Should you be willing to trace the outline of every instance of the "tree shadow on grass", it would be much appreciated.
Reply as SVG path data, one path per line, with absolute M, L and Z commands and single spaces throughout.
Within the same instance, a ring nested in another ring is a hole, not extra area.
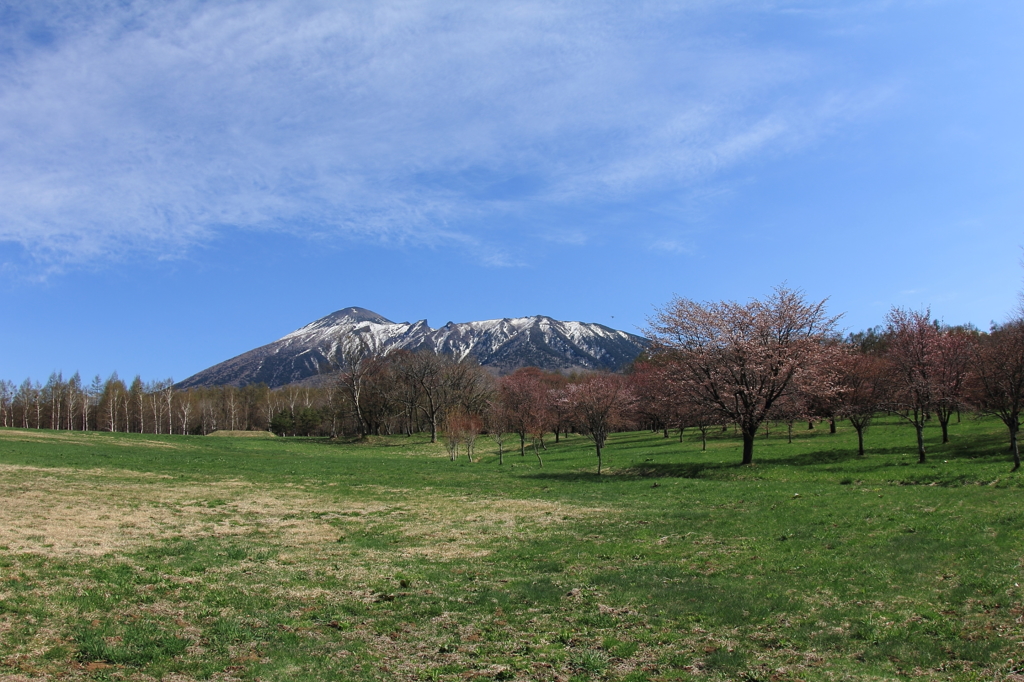
M 686 462 L 660 463 L 648 462 L 641 465 L 624 468 L 615 468 L 600 475 L 595 472 L 552 472 L 540 471 L 529 474 L 526 478 L 569 481 L 588 481 L 659 478 L 716 479 L 728 479 L 747 469 L 738 463 L 716 463 Z
M 933 463 L 937 460 L 968 459 L 988 463 L 995 463 L 1004 459 L 1009 460 L 1010 456 L 1008 437 L 1001 433 L 972 435 L 969 440 L 956 439 L 946 444 L 935 442 L 926 442 L 926 463 Z M 916 464 L 917 456 L 916 443 L 909 443 L 901 446 L 866 448 L 869 456 L 887 456 L 912 458 Z M 889 466 L 896 465 L 893 461 Z
M 925 465 L 918 465 L 916 452 L 905 447 L 868 448 L 866 456 L 861 457 L 855 449 L 839 448 L 797 453 L 787 456 L 775 456 L 758 458 L 755 450 L 754 467 L 748 467 L 736 462 L 647 462 L 623 468 L 611 467 L 599 476 L 595 471 L 555 472 L 540 471 L 529 474 L 527 478 L 578 482 L 669 478 L 717 480 L 737 480 L 758 475 L 758 469 L 793 467 L 798 468 L 837 465 L 850 467 L 847 473 L 853 476 L 881 476 L 887 480 L 914 483 L 935 483 L 939 485 L 951 485 L 975 480 L 972 475 L 962 472 L 941 472 L 922 469 L 945 459 L 963 458 L 985 463 L 1010 463 L 1010 455 L 1006 452 L 1005 441 L 997 436 L 983 436 L 973 441 L 969 449 L 957 448 L 955 443 L 944 446 L 932 445 Z
M 615 475 L 627 478 L 677 478 L 700 479 L 734 478 L 736 474 L 750 469 L 739 463 L 683 462 L 676 462 L 662 463 L 648 462 L 643 464 L 615 471 Z
M 967 441 L 945 443 L 926 443 L 926 461 L 919 464 L 915 444 L 884 447 L 868 447 L 865 457 L 859 456 L 855 450 L 843 449 L 800 453 L 787 457 L 778 457 L 762 463 L 781 466 L 807 466 L 838 464 L 849 465 L 843 472 L 855 476 L 866 475 L 902 485 L 928 484 L 937 485 L 957 485 L 985 480 L 993 473 L 988 469 L 983 475 L 972 469 L 966 470 L 961 466 L 946 470 L 944 464 L 971 462 L 986 465 L 1012 465 L 1011 454 L 1007 451 L 1007 438 L 996 433 L 974 435 Z M 838 469 L 825 469 L 832 472 Z
M 831 449 L 809 452 L 804 452 L 781 457 L 775 456 L 758 461 L 755 450 L 755 461 L 762 465 L 799 466 L 808 466 L 845 463 L 853 461 L 863 461 L 855 449 Z
M 380 436 L 372 435 L 364 436 L 344 435 L 333 438 L 324 436 L 318 437 L 309 437 L 304 440 L 308 442 L 328 446 L 354 446 L 372 448 L 400 448 L 407 449 L 412 446 L 427 446 L 432 445 L 428 436 L 417 434 L 411 437 L 405 436 Z

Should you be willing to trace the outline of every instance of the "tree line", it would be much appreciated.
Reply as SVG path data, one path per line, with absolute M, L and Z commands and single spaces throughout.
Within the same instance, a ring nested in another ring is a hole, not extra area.
M 743 437 L 742 464 L 753 463 L 754 438 L 763 424 L 785 423 L 791 435 L 794 422 L 827 420 L 834 432 L 836 419 L 848 419 L 858 434 L 859 454 L 864 455 L 864 435 L 876 414 L 896 414 L 915 429 L 919 462 L 927 461 L 922 429 L 933 418 L 941 428 L 942 442 L 947 442 L 950 419 L 966 409 L 998 417 L 1007 428 L 1014 471 L 1021 465 L 1017 440 L 1024 397 L 1024 315 L 1019 310 L 1011 320 L 984 333 L 971 326 L 950 326 L 931 319 L 930 310 L 916 311 L 893 307 L 886 316 L 887 324 L 841 338 L 837 331 L 838 317 L 827 314 L 824 302 L 808 302 L 800 291 L 779 286 L 765 301 L 702 303 L 678 297 L 654 314 L 648 332 L 655 344 L 649 359 L 634 371 L 646 376 L 646 404 L 651 419 L 682 428 L 692 425 L 705 430 L 709 424 L 730 423 L 737 425 Z
M 847 419 L 858 434 L 859 453 L 863 456 L 865 434 L 877 414 L 896 414 L 914 428 L 920 462 L 926 461 L 923 427 L 934 419 L 947 443 L 949 420 L 966 410 L 996 416 L 1007 426 L 1014 470 L 1021 465 L 1017 441 L 1024 400 L 1024 315 L 983 333 L 970 326 L 949 326 L 930 319 L 930 312 L 892 308 L 884 325 L 842 337 L 837 330 L 838 317 L 827 314 L 825 301 L 809 302 L 801 291 L 779 286 L 763 301 L 703 303 L 677 297 L 655 312 L 646 331 L 653 344 L 624 374 L 582 373 L 567 375 L 527 367 L 497 378 L 470 358 L 459 359 L 426 351 L 385 352 L 358 338 L 347 340 L 322 368 L 318 381 L 272 389 L 263 384 L 176 389 L 170 380 L 146 383 L 138 376 L 126 383 L 115 374 L 85 383 L 77 373 L 68 379 L 55 372 L 46 383 L 0 381 L 0 424 L 9 427 L 204 435 L 219 430 L 265 430 L 284 436 L 330 437 L 429 433 L 432 443 L 443 437 L 450 456 L 473 459 L 476 440 L 484 433 L 495 441 L 500 463 L 509 449 L 535 457 L 541 467 L 547 439 L 578 432 L 593 440 L 600 473 L 605 439 L 616 430 L 647 428 L 665 433 L 697 429 L 705 447 L 709 429 L 734 426 L 743 437 L 742 464 L 753 464 L 755 438 L 761 429 L 783 424 L 791 437 L 795 424 L 827 423 L 834 432 L 836 420 Z

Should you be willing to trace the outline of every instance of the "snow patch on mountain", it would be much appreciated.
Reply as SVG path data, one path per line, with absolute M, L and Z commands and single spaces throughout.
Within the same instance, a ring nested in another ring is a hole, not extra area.
M 271 343 L 204 370 L 178 384 L 182 388 L 215 385 L 243 385 L 262 382 L 274 387 L 313 377 L 324 369 L 339 351 L 356 344 L 385 353 L 400 349 L 415 351 L 427 349 L 462 359 L 470 355 L 501 374 L 526 366 L 535 366 L 552 371 L 580 369 L 617 371 L 635 359 L 649 343 L 645 338 L 594 323 L 564 322 L 545 316 L 507 318 L 461 323 L 450 322 L 435 330 L 424 320 L 397 323 L 364 308 L 350 307 L 332 313 L 298 329 Z

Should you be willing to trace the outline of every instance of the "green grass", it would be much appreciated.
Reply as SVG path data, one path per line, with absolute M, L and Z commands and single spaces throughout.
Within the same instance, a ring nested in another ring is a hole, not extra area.
M 477 441 L 478 462 L 449 462 L 444 447 L 417 437 L 372 438 L 362 442 L 0 430 L 0 675 L 35 677 L 307 680 L 725 680 L 998 679 L 1024 671 L 1023 522 L 1021 479 L 1010 470 L 1003 429 L 994 421 L 966 419 L 951 426 L 951 443 L 939 445 L 937 427 L 927 429 L 928 463 L 917 465 L 913 430 L 887 418 L 867 432 L 868 455 L 858 458 L 853 430 L 799 429 L 790 445 L 781 426 L 756 442 L 754 467 L 738 467 L 742 446 L 732 431 L 714 433 L 703 453 L 696 433 L 668 439 L 645 432 L 614 434 L 605 452 L 608 472 L 598 478 L 593 448 L 578 435 L 548 446 L 541 469 L 534 458 L 508 454 L 500 467 L 490 441 Z

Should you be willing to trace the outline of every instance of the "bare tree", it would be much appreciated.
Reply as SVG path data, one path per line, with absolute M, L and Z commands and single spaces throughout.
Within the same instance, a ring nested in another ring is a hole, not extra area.
M 224 386 L 222 395 L 225 402 L 225 410 L 227 414 L 228 424 L 228 429 L 232 431 L 238 430 L 239 416 L 239 411 L 240 407 L 238 391 L 234 386 Z
M 219 411 L 216 397 L 216 392 L 207 391 L 200 391 L 198 403 L 200 422 L 200 430 L 203 435 L 207 435 L 212 432 L 218 430 L 218 415 Z
M 279 409 L 278 396 L 274 391 L 266 390 L 262 400 L 260 402 L 261 415 L 268 426 Z
M 418 398 L 417 406 L 423 413 L 430 427 L 431 443 L 437 442 L 437 434 L 440 420 L 445 408 L 445 392 L 443 387 L 444 373 L 444 357 L 425 351 L 403 355 L 398 369 L 404 381 L 415 388 Z
M 835 353 L 831 340 L 838 318 L 826 314 L 825 302 L 807 303 L 802 292 L 780 286 L 764 301 L 754 300 L 744 305 L 733 302 L 698 303 L 688 299 L 676 298 L 650 320 L 648 334 L 655 342 L 654 353 L 664 354 L 675 367 L 674 377 L 682 389 L 708 408 L 717 412 L 721 420 L 739 424 L 743 439 L 742 464 L 752 464 L 754 440 L 760 426 L 778 400 L 787 394 L 799 391 L 811 394 L 833 390 L 830 359 Z
M 445 446 L 449 456 L 450 461 L 456 461 L 458 455 L 459 433 L 451 423 L 451 417 L 449 416 L 444 419 L 443 429 Z
M 52 372 L 46 384 L 43 389 L 46 400 L 50 406 L 50 428 L 54 430 L 59 430 L 61 426 L 61 412 L 64 400 L 65 384 L 62 376 L 62 372 Z
M 161 383 L 161 393 L 162 399 L 161 407 L 166 406 L 167 426 L 167 434 L 173 433 L 173 404 L 175 392 L 173 386 L 173 382 L 170 378 Z
M 391 394 L 401 412 L 403 432 L 408 436 L 412 436 L 413 432 L 417 430 L 421 399 L 421 393 L 417 382 L 412 380 L 412 375 L 408 366 L 412 361 L 412 352 L 405 350 L 398 350 L 388 354 L 389 370 L 394 378 L 394 383 L 391 388 Z
M 104 383 L 99 406 L 105 422 L 106 430 L 113 432 L 117 431 L 120 422 L 118 413 L 122 400 L 126 398 L 126 388 L 123 382 L 119 378 L 116 370 Z
M 499 465 L 503 465 L 503 449 L 505 436 L 509 430 L 508 421 L 508 417 L 503 403 L 497 399 L 492 399 L 488 404 L 485 416 L 485 426 L 489 435 L 495 442 L 498 447 L 498 453 Z
M 390 434 L 395 430 L 396 424 L 404 415 L 405 411 L 403 396 L 401 376 L 396 370 L 396 363 L 392 362 L 389 355 L 376 358 L 371 362 L 367 374 L 362 398 L 363 402 L 362 413 L 368 432 L 379 434 L 385 433 Z
M 68 417 L 67 426 L 68 430 L 74 430 L 75 415 L 79 402 L 83 398 L 82 393 L 82 379 L 78 371 L 68 380 L 67 403 L 67 411 Z
M 147 397 L 147 401 L 151 408 L 153 419 L 153 433 L 160 434 L 162 429 L 162 421 L 161 419 L 163 402 L 160 391 L 161 390 L 159 382 L 152 382 L 147 386 L 147 390 L 145 394 Z
M 15 387 L 12 381 L 6 380 L 0 380 L 0 418 L 2 418 L 2 427 L 13 426 L 14 422 L 13 413 L 13 401 L 15 393 Z
M 96 431 L 102 429 L 99 409 L 99 405 L 103 391 L 104 382 L 99 374 L 95 374 L 89 387 L 86 392 L 86 396 L 83 405 L 83 431 L 89 429 L 89 411 L 92 406 L 96 408 L 93 418 Z
M 357 336 L 341 340 L 328 360 L 339 371 L 338 385 L 347 395 L 352 408 L 358 436 L 365 436 L 369 430 L 364 412 L 364 393 L 370 377 L 376 368 L 377 361 L 384 356 L 384 350 L 370 337 Z
M 242 430 L 267 430 L 270 420 L 264 417 L 264 406 L 269 390 L 265 383 L 246 384 L 239 392 L 240 413 L 238 426 Z
M 33 383 L 31 394 L 33 407 L 35 414 L 35 419 L 36 429 L 42 429 L 42 423 L 43 388 L 38 381 Z
M 493 382 L 490 375 L 483 370 L 475 358 L 468 356 L 458 361 L 445 355 L 445 359 L 442 385 L 443 393 L 443 398 L 447 406 L 452 407 L 456 406 L 461 408 L 467 413 L 472 415 L 479 414 L 484 410 L 493 390 Z
M 13 400 L 20 407 L 22 420 L 22 428 L 29 428 L 30 424 L 30 418 L 32 405 L 38 401 L 37 392 L 30 379 L 25 379 L 18 387 Z
M 181 416 L 181 435 L 187 435 L 188 431 L 189 421 L 193 408 L 193 394 L 191 390 L 178 393 L 179 409 Z
M 444 422 L 444 429 L 447 449 L 451 460 L 455 461 L 458 456 L 459 444 L 465 444 L 467 457 L 472 464 L 475 441 L 482 427 L 482 421 L 479 416 L 468 412 L 461 406 L 453 406 L 447 411 Z
M 432 443 L 437 441 L 437 433 L 443 417 L 450 408 L 459 407 L 470 413 L 478 414 L 482 412 L 490 395 L 490 388 L 487 375 L 473 358 L 467 357 L 458 361 L 449 356 L 438 355 L 429 351 L 401 354 L 396 360 L 395 371 L 417 396 L 417 407 L 430 427 Z

